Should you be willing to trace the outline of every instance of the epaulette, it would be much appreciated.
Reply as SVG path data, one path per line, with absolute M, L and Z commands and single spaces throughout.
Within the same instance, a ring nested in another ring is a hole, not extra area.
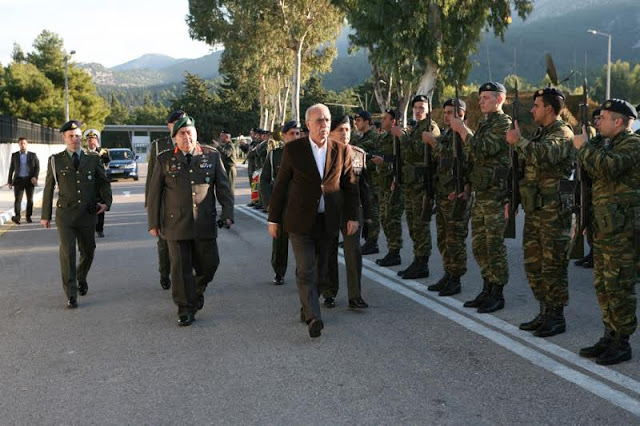
M 82 151 L 83 155 L 95 156 L 99 156 L 99 154 L 94 151 L 90 151 L 86 149 L 83 149 Z
M 166 149 L 162 151 L 158 153 L 157 152 L 157 156 L 159 156 L 167 152 L 171 152 L 174 150 L 172 149 Z
M 203 144 L 199 144 L 203 152 L 212 152 L 219 153 L 219 151 L 214 147 L 210 145 Z
M 363 149 L 354 145 L 350 145 L 352 149 L 359 153 L 364 154 L 366 155 L 366 151 Z

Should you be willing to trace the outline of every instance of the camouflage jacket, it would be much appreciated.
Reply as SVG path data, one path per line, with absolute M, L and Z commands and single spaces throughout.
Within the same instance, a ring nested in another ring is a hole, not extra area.
M 436 122 L 432 120 L 430 127 L 425 119 L 417 123 L 413 130 L 401 138 L 401 153 L 403 165 L 403 177 L 406 184 L 418 183 L 422 182 L 425 164 L 425 145 L 422 141 L 422 133 L 425 131 L 431 131 L 436 138 L 440 136 L 440 130 Z
M 640 202 L 640 159 L 640 137 L 629 129 L 621 132 L 610 140 L 606 140 L 602 147 L 596 147 L 591 142 L 578 149 L 578 158 L 584 168 L 593 179 L 592 194 L 592 202 L 594 206 L 602 206 L 616 204 L 639 206 Z
M 373 127 L 365 133 L 360 137 L 353 141 L 351 145 L 360 148 L 370 155 L 366 165 L 368 169 L 370 175 L 372 179 L 375 177 L 376 171 L 376 166 L 370 159 L 371 153 L 375 153 L 377 149 L 379 136 Z
M 436 145 L 432 152 L 432 166 L 435 170 L 434 177 L 434 187 L 437 198 L 446 198 L 450 194 L 456 190 L 456 183 L 454 175 L 455 153 L 453 141 L 453 133 L 451 129 L 447 129 L 436 141 Z M 462 157 L 463 169 L 463 182 L 466 184 L 469 178 L 466 165 L 466 160 L 463 149 Z
M 499 169 L 509 167 L 508 145 L 506 141 L 506 132 L 509 128 L 512 121 L 510 117 L 502 111 L 490 113 L 481 121 L 475 134 L 467 136 L 463 145 L 465 154 L 469 160 L 469 177 L 472 187 L 478 197 L 504 199 L 506 182 L 497 179 Z
M 389 190 L 391 184 L 393 180 L 393 134 L 386 132 L 377 138 L 373 151 L 377 155 L 382 156 L 386 161 L 380 165 L 375 165 L 376 172 L 372 179 L 376 186 Z

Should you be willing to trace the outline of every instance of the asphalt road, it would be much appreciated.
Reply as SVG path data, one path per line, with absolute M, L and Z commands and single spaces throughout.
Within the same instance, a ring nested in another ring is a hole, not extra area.
M 176 327 L 177 311 L 168 292 L 160 288 L 154 239 L 148 235 L 143 205 L 144 181 L 113 182 L 114 204 L 106 219 L 105 238 L 97 240 L 96 259 L 89 275 L 89 295 L 80 298 L 78 310 L 67 310 L 60 282 L 56 231 L 25 224 L 0 228 L 0 424 L 453 424 L 614 424 L 627 425 L 640 423 L 640 347 L 637 336 L 632 337 L 634 360 L 614 367 L 601 367 L 576 355 L 578 349 L 597 340 L 602 332 L 590 271 L 570 266 L 570 306 L 566 309 L 567 333 L 543 340 L 517 329 L 517 324 L 534 316 L 537 309 L 524 278 L 520 241 L 508 241 L 511 278 L 506 293 L 506 309 L 487 316 L 462 308 L 462 303 L 480 290 L 480 275 L 470 253 L 468 274 L 463 278 L 463 293 L 452 298 L 438 298 L 425 287 L 442 275 L 441 259 L 435 254 L 431 260 L 432 278 L 413 281 L 398 280 L 394 268 L 378 268 L 373 254 L 365 259 L 363 296 L 371 308 L 362 312 L 349 312 L 343 284 L 335 310 L 324 310 L 325 328 L 320 339 L 310 339 L 305 326 L 299 323 L 299 302 L 293 277 L 294 262 L 292 254 L 284 287 L 271 286 L 270 245 L 264 214 L 244 207 L 248 199 L 246 169 L 239 170 L 235 227 L 220 232 L 221 265 L 206 294 L 205 306 L 191 327 Z M 406 265 L 411 259 L 410 242 L 401 253 Z

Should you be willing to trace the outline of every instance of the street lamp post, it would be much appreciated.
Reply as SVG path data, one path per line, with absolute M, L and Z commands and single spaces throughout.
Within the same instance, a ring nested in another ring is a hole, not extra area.
M 65 64 L 65 122 L 68 122 L 70 118 L 69 115 L 69 102 L 68 75 L 68 62 L 71 56 L 75 54 L 76 52 L 75 50 L 71 50 L 68 55 L 66 53 L 64 58 Z
M 606 92 L 606 99 L 610 99 L 610 94 L 611 72 L 611 54 L 612 38 L 611 34 L 608 34 L 591 29 L 587 31 L 594 35 L 600 35 L 608 38 L 608 44 L 607 67 L 607 71 Z

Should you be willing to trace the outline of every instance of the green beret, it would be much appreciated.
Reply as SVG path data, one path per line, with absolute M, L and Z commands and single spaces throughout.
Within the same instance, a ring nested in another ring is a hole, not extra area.
M 615 112 L 633 119 L 637 119 L 637 112 L 635 108 L 628 102 L 624 100 L 615 98 L 606 101 L 601 105 L 601 110 L 605 111 Z
M 497 92 L 505 93 L 507 92 L 505 87 L 503 84 L 496 82 L 488 82 L 480 86 L 479 90 L 479 94 L 486 91 Z
M 183 127 L 195 127 L 195 121 L 192 117 L 188 116 L 184 116 L 176 121 L 173 128 L 171 137 L 175 137 L 179 129 Z
M 537 90 L 534 94 L 533 97 L 534 101 L 537 97 L 542 96 L 552 96 L 561 98 L 563 100 L 565 99 L 565 95 L 559 90 L 555 88 L 551 87 L 547 87 L 547 88 Z
M 71 120 L 63 124 L 61 128 L 59 129 L 60 133 L 64 133 L 65 131 L 78 129 L 81 127 L 81 123 L 79 121 L 75 120 Z

